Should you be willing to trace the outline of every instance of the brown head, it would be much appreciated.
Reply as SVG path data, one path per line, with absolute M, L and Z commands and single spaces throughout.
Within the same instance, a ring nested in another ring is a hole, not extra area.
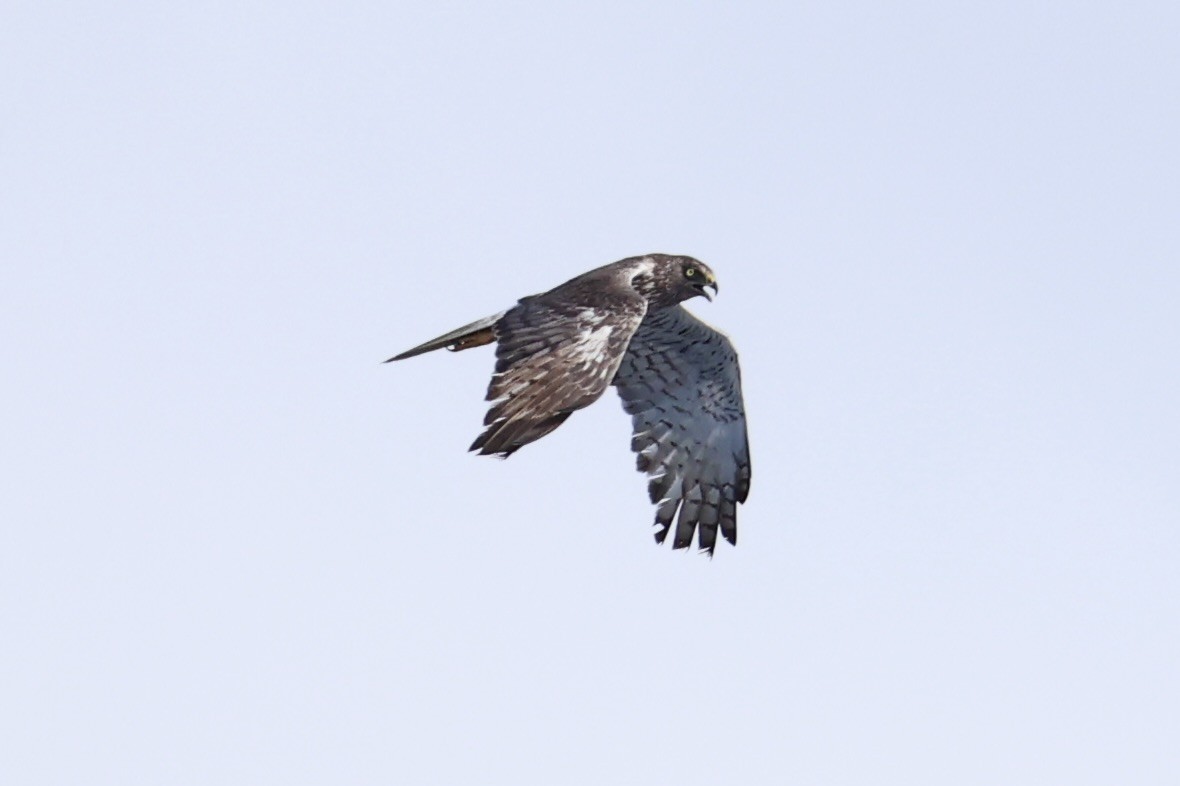
M 655 307 L 668 307 L 697 296 L 712 300 L 712 295 L 705 289 L 710 287 L 715 294 L 718 290 L 716 277 L 710 268 L 700 261 L 688 256 L 660 254 L 651 254 L 627 260 L 634 264 L 636 272 L 632 279 L 632 286 Z

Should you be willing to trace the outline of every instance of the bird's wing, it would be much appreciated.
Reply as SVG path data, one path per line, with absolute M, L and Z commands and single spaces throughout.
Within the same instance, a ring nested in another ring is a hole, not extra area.
M 646 301 L 629 288 L 588 287 L 573 291 L 557 291 L 523 299 L 496 323 L 497 357 L 495 372 L 488 389 L 487 400 L 493 402 L 483 422 L 487 428 L 475 441 L 469 450 L 505 456 L 553 431 L 574 412 L 598 399 L 614 377 L 629 341 L 646 313 Z
M 694 530 L 699 527 L 698 547 L 712 555 L 719 526 L 724 539 L 736 545 L 736 504 L 747 499 L 751 475 L 746 423 L 737 356 L 729 339 L 679 306 L 650 312 L 635 332 L 613 382 L 633 423 L 632 449 L 637 453 L 638 469 L 650 475 L 649 495 L 657 507 L 655 541 L 663 543 L 675 517 L 677 526 L 672 548 L 686 548 L 691 544 Z

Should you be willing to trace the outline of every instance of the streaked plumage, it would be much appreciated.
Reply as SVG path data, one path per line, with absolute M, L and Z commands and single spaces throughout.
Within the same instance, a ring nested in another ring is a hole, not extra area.
M 698 530 L 698 547 L 712 555 L 718 531 L 732 544 L 736 544 L 736 505 L 746 500 L 750 481 L 750 462 L 737 356 L 729 339 L 690 314 L 679 303 L 718 287 L 710 268 L 690 257 L 654 254 L 630 258 L 596 269 L 544 293 L 523 298 L 512 309 L 464 326 L 389 359 L 399 360 L 445 347 L 456 351 L 496 341 L 496 367 L 485 398 L 492 403 L 483 423 L 486 428 L 469 449 L 505 457 L 558 428 L 573 412 L 596 401 L 610 384 L 616 386 L 633 424 L 632 448 L 637 454 L 638 469 L 650 476 L 649 495 L 657 507 L 655 540 L 662 543 L 675 523 L 674 548 L 687 548 Z

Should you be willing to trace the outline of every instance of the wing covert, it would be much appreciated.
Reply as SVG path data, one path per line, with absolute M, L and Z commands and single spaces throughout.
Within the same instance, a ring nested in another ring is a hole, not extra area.
M 598 400 L 613 378 L 630 339 L 646 313 L 646 302 L 631 290 L 588 293 L 583 297 L 550 298 L 543 295 L 524 298 L 495 324 L 498 361 L 485 399 L 493 402 L 483 422 L 487 429 L 472 443 L 471 450 L 505 457 L 556 429 L 572 412 Z

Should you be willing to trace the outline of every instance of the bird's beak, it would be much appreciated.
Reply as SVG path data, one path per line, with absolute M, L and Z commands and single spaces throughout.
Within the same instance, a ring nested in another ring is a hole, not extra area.
M 719 291 L 718 285 L 715 279 L 710 279 L 701 289 L 701 293 L 711 302 L 713 298 Z M 709 294 L 706 290 L 706 288 L 712 288 L 713 294 Z

